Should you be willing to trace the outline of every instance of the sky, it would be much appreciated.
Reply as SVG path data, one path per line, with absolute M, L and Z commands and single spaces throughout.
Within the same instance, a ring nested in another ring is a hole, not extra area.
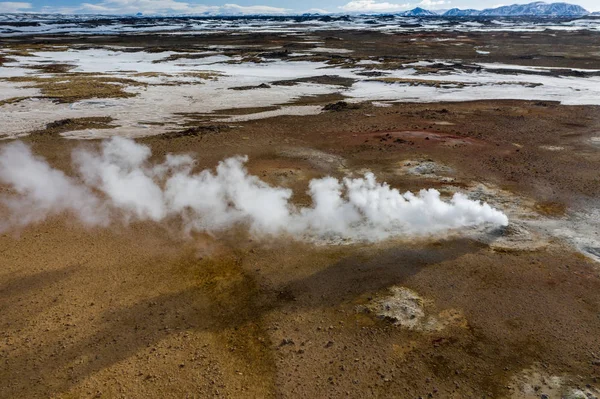
M 350 13 L 357 12 L 362 13 L 395 12 L 420 7 L 432 10 L 441 10 L 453 8 L 469 8 L 482 9 L 517 3 L 528 3 L 534 0 L 524 1 L 513 0 L 502 3 L 495 0 L 315 0 L 292 1 L 288 0 L 233 0 L 237 3 L 226 3 L 216 0 L 32 0 L 28 1 L 0 1 L 0 13 L 13 12 L 42 12 L 65 13 L 100 14 L 134 14 L 140 12 L 146 14 L 199 14 L 208 12 L 215 14 L 285 14 L 311 12 L 328 13 Z M 576 0 L 567 2 L 580 5 L 590 11 L 600 11 L 600 0 Z

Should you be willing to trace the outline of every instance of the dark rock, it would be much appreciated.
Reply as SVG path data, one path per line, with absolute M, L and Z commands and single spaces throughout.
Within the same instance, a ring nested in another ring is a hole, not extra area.
M 357 75 L 369 77 L 379 77 L 384 76 L 389 74 L 389 73 L 378 71 L 367 71 L 363 72 L 360 72 L 356 73 Z
M 331 103 L 324 106 L 323 110 L 328 111 L 340 112 L 348 109 L 352 109 L 359 108 L 356 106 L 352 106 L 346 102 L 344 101 L 339 101 L 335 103 Z
M 247 90 L 260 89 L 266 89 L 271 88 L 271 86 L 265 83 L 255 86 L 242 86 L 234 87 L 230 88 L 230 90 L 243 91 Z
M 280 344 L 279 346 L 281 347 L 282 346 L 293 345 L 296 343 L 291 339 L 283 339 Z
M 295 79 L 288 80 L 284 80 L 272 82 L 273 85 L 280 86 L 294 86 L 300 83 L 307 83 L 328 85 L 332 85 L 346 87 L 350 87 L 354 84 L 355 80 L 351 78 L 342 77 L 337 75 L 323 75 L 319 76 L 315 76 Z
M 193 127 L 180 131 L 174 132 L 170 132 L 159 135 L 156 137 L 163 139 L 172 139 L 184 137 L 192 137 L 203 136 L 207 134 L 214 134 L 230 128 L 226 125 L 206 125 L 204 126 L 199 126 Z
M 49 123 L 46 125 L 46 129 L 50 130 L 51 129 L 57 129 L 74 123 L 75 122 L 71 119 L 62 119 L 64 120 L 60 120 Z

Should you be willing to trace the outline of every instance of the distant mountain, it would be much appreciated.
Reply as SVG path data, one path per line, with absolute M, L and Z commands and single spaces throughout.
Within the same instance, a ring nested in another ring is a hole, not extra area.
M 553 3 L 535 2 L 523 5 L 518 5 L 504 6 L 492 9 L 483 10 L 480 15 L 483 16 L 578 16 L 590 14 L 582 6 L 565 3 Z
M 457 8 L 454 8 L 447 11 L 442 14 L 444 16 L 454 17 L 467 16 L 478 16 L 481 12 L 480 10 L 470 9 L 466 9 L 462 10 Z
M 555 3 L 536 2 L 527 4 L 517 4 L 488 9 L 480 11 L 470 9 L 464 10 L 456 9 L 452 9 L 443 14 L 445 16 L 459 17 L 478 16 L 505 16 L 509 17 L 520 16 L 560 17 L 576 17 L 590 14 L 587 10 L 580 6 L 566 3 Z
M 418 7 L 398 14 L 398 15 L 403 16 L 419 17 L 428 16 L 437 16 L 439 15 L 431 11 Z
M 593 16 L 600 16 L 600 11 L 598 12 L 594 12 L 589 15 Z

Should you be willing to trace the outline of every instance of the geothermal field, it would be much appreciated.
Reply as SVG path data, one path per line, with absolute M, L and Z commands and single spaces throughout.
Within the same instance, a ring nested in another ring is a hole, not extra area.
M 281 18 L 99 18 L 0 15 L 0 398 L 516 398 L 598 398 L 600 394 L 600 19 L 534 20 L 373 17 Z

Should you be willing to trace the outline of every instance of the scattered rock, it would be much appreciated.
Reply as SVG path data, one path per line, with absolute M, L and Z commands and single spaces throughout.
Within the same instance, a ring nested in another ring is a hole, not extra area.
M 541 145 L 539 148 L 544 150 L 551 151 L 561 151 L 565 149 L 565 147 L 561 146 L 542 145 Z
M 542 235 L 534 231 L 527 229 L 525 225 L 518 221 L 512 221 L 508 226 L 502 227 L 490 232 L 489 239 L 492 240 L 488 243 L 493 250 L 502 252 L 523 251 L 536 251 L 547 247 L 549 243 Z
M 391 295 L 374 300 L 371 304 L 367 305 L 367 310 L 396 325 L 410 330 L 425 331 L 439 331 L 450 325 L 466 327 L 467 323 L 462 312 L 454 309 L 447 309 L 435 315 L 430 315 L 432 308 L 434 307 L 432 302 L 424 299 L 415 292 L 405 287 L 398 287 L 396 286 L 389 289 Z
M 584 388 L 573 385 L 573 377 L 566 375 L 557 376 L 548 374 L 543 369 L 542 365 L 537 365 L 531 368 L 523 370 L 512 378 L 515 388 L 511 393 L 510 398 L 515 399 L 543 398 L 548 399 L 598 399 L 599 392 L 591 384 L 587 384 Z
M 447 178 L 452 179 L 446 176 L 454 172 L 451 168 L 442 164 L 436 162 L 430 159 L 425 160 L 410 160 L 402 161 L 400 164 L 399 174 L 406 175 L 406 174 L 435 179 Z M 403 139 L 395 139 L 399 141 Z

